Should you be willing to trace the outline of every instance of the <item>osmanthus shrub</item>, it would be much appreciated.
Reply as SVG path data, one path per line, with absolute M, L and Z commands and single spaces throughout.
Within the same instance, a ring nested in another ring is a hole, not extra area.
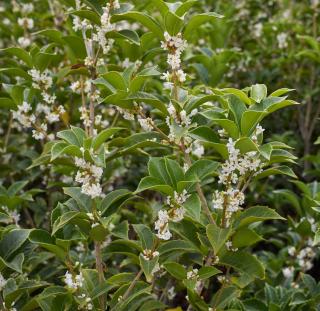
M 193 68 L 188 59 L 197 53 L 193 38 L 196 29 L 224 17 L 213 12 L 201 13 L 192 10 L 197 1 L 175 2 L 153 1 L 153 12 L 147 14 L 125 2 L 62 1 L 57 7 L 64 12 L 61 19 L 48 20 L 44 17 L 38 21 L 39 29 L 31 34 L 24 32 L 23 47 L 13 46 L 2 50 L 3 60 L 9 57 L 8 66 L 1 69 L 2 89 L 1 106 L 9 108 L 6 138 L 2 151 L 15 161 L 10 163 L 12 172 L 0 188 L 1 207 L 0 278 L 1 297 L 4 310 L 165 310 L 171 307 L 180 307 L 186 310 L 247 310 L 246 303 L 257 280 L 265 281 L 265 268 L 251 248 L 263 239 L 260 228 L 261 222 L 267 220 L 276 222 L 286 220 L 269 207 L 246 203 L 246 196 L 261 179 L 280 173 L 295 178 L 293 171 L 285 164 L 295 160 L 286 144 L 275 141 L 264 142 L 263 119 L 277 114 L 277 110 L 297 103 L 287 98 L 288 89 L 280 89 L 270 94 L 264 84 L 256 84 L 241 90 L 233 88 L 218 89 L 202 85 L 194 76 Z M 20 27 L 33 28 L 30 9 L 27 14 L 20 8 L 14 12 L 27 20 Z M 259 308 L 263 302 L 251 300 L 249 306 Z M 21 222 L 18 212 L 23 212 L 27 220 Z

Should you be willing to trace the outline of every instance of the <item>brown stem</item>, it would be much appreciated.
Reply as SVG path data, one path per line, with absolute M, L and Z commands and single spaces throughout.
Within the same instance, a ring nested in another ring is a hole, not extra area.
M 33 228 L 37 227 L 36 226 L 30 213 L 28 209 L 24 207 L 23 210 L 29 223 L 29 225 Z
M 96 264 L 96 268 L 98 272 L 99 282 L 101 285 L 105 280 L 104 276 L 103 263 L 101 253 L 101 242 L 96 241 L 95 244 L 95 250 Z M 105 299 L 104 295 L 100 295 L 102 296 L 99 296 L 99 304 L 102 311 L 106 310 L 105 309 Z
M 212 215 L 206 199 L 202 189 L 199 182 L 197 182 L 196 185 L 196 190 L 200 199 L 202 207 L 205 213 L 207 214 L 209 222 L 212 224 L 214 224 L 216 223 Z M 192 163 L 189 155 L 186 151 L 185 153 L 185 147 L 183 142 L 181 145 L 181 150 L 183 151 L 185 160 L 189 167 L 190 167 Z
M 125 300 L 129 295 L 132 290 L 140 278 L 143 272 L 142 269 L 141 269 L 136 276 L 124 294 L 122 298 L 122 300 Z
M 5 153 L 7 151 L 7 147 L 8 145 L 9 139 L 11 132 L 13 119 L 13 115 L 11 111 L 10 113 L 8 125 L 7 131 L 4 139 L 4 145 L 3 149 Z

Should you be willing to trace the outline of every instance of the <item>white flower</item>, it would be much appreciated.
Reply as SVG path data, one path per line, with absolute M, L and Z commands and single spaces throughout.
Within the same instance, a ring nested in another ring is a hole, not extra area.
M 3 289 L 7 282 L 7 281 L 0 272 L 0 291 Z
M 102 193 L 102 189 L 100 184 L 98 183 L 94 184 L 93 182 L 92 184 L 86 183 L 87 184 L 83 184 L 81 188 L 81 192 L 91 197 L 92 198 L 100 197 Z
M 78 288 L 78 284 L 76 280 L 72 275 L 71 273 L 67 271 L 65 274 L 65 276 L 64 281 L 68 288 L 72 289 L 76 289 Z M 82 285 L 82 280 L 81 283 Z
M 262 33 L 263 27 L 262 23 L 258 23 L 254 25 L 253 30 L 253 35 L 257 38 L 261 37 Z
M 168 240 L 170 239 L 172 235 L 168 227 L 169 216 L 166 210 L 160 210 L 158 213 L 158 219 L 155 223 L 155 230 L 158 230 L 157 235 L 159 239 Z
M 28 71 L 28 74 L 31 75 L 33 81 L 32 86 L 37 89 L 44 89 L 46 90 L 52 86 L 53 81 L 51 76 L 49 70 L 45 70 L 45 71 L 41 73 L 40 71 L 35 69 L 32 69 Z
M 284 48 L 288 47 L 288 43 L 287 41 L 288 35 L 285 33 L 281 33 L 277 35 L 278 46 L 280 49 L 284 49 Z
M 85 161 L 85 160 L 81 158 L 75 157 L 75 165 L 80 168 L 76 175 L 75 180 L 77 182 L 82 184 L 81 188 L 81 192 L 93 198 L 98 197 L 102 195 L 102 188 L 99 182 L 101 177 L 103 173 L 103 169 L 100 167 Z
M 176 294 L 174 286 L 173 286 L 169 288 L 167 292 L 167 296 L 169 300 L 172 300 L 175 296 Z
M 284 268 L 283 267 L 282 272 L 285 278 L 291 278 L 293 276 L 294 272 L 294 267 L 285 267 L 287 268 Z
M 47 128 L 47 124 L 43 123 L 37 128 L 38 129 L 32 130 L 32 137 L 33 137 L 37 140 L 43 140 L 46 136 Z
M 193 143 L 192 150 L 192 154 L 198 157 L 199 158 L 201 158 L 203 155 L 205 151 L 204 147 L 199 143 L 201 142 L 196 141 Z
M 154 251 L 149 249 L 147 249 L 143 250 L 143 252 L 142 257 L 147 261 L 151 260 L 158 256 L 159 256 L 159 252 L 158 251 Z
M 288 248 L 288 253 L 290 256 L 294 256 L 296 252 L 296 248 L 292 246 Z
M 147 118 L 138 117 L 138 121 L 143 130 L 144 130 L 148 132 L 152 131 L 153 127 L 153 120 L 150 118 L 149 117 Z
M 124 119 L 129 120 L 134 120 L 134 116 L 129 110 L 118 107 L 115 108 L 121 113 L 119 114 L 122 114 L 124 118 Z
M 167 72 L 162 73 L 161 78 L 160 76 L 161 79 L 166 81 L 170 81 L 171 74 L 167 71 Z
M 166 50 L 169 50 L 173 49 L 178 52 L 182 52 L 186 47 L 187 43 L 186 41 L 182 39 L 182 37 L 181 33 L 177 34 L 177 36 L 172 36 L 167 32 L 165 32 L 164 35 L 165 41 L 163 42 L 162 40 L 161 45 L 161 47 Z
M 180 54 L 169 54 L 167 58 L 167 62 L 171 67 L 174 70 L 176 70 L 180 68 L 181 63 Z
M 170 220 L 172 220 L 174 222 L 178 222 L 182 220 L 184 218 L 185 210 L 183 207 L 177 207 L 179 208 L 175 208 L 171 211 L 170 216 Z
M 197 279 L 198 277 L 198 269 L 194 269 L 192 270 L 187 272 L 187 279 Z
M 184 82 L 186 81 L 186 75 L 182 69 L 178 69 L 180 70 L 177 70 L 176 74 L 178 78 L 179 82 L 183 83 Z
M 225 244 L 227 249 L 230 251 L 236 252 L 238 249 L 239 248 L 233 248 L 233 246 L 232 241 L 227 241 Z
M 72 83 L 70 87 L 72 91 L 78 93 L 80 90 L 81 89 L 81 85 L 79 81 L 76 81 Z
M 24 48 L 26 48 L 31 45 L 31 41 L 30 38 L 26 37 L 19 37 L 17 40 L 19 45 Z
M 29 29 L 32 29 L 34 27 L 34 23 L 33 19 L 25 17 L 23 18 L 18 18 L 18 24 L 22 27 Z

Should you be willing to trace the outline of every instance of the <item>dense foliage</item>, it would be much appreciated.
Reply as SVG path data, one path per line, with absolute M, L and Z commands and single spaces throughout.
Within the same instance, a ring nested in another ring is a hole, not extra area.
M 0 302 L 2 310 L 81 310 L 144 311 L 157 310 L 242 311 L 320 310 L 319 242 L 320 188 L 318 184 L 320 157 L 317 146 L 320 95 L 318 83 L 320 48 L 318 36 L 320 5 L 317 1 L 262 1 L 252 0 L 209 1 L 187 0 L 179 2 L 159 0 L 122 2 L 117 0 L 10 0 L 0 3 L 0 240 Z

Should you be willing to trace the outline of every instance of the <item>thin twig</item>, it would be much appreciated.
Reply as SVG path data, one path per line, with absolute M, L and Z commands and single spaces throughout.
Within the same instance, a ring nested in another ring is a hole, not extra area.
M 141 269 L 136 276 L 124 294 L 122 298 L 122 300 L 125 300 L 129 295 L 132 290 L 140 278 L 143 272 L 143 270 Z

